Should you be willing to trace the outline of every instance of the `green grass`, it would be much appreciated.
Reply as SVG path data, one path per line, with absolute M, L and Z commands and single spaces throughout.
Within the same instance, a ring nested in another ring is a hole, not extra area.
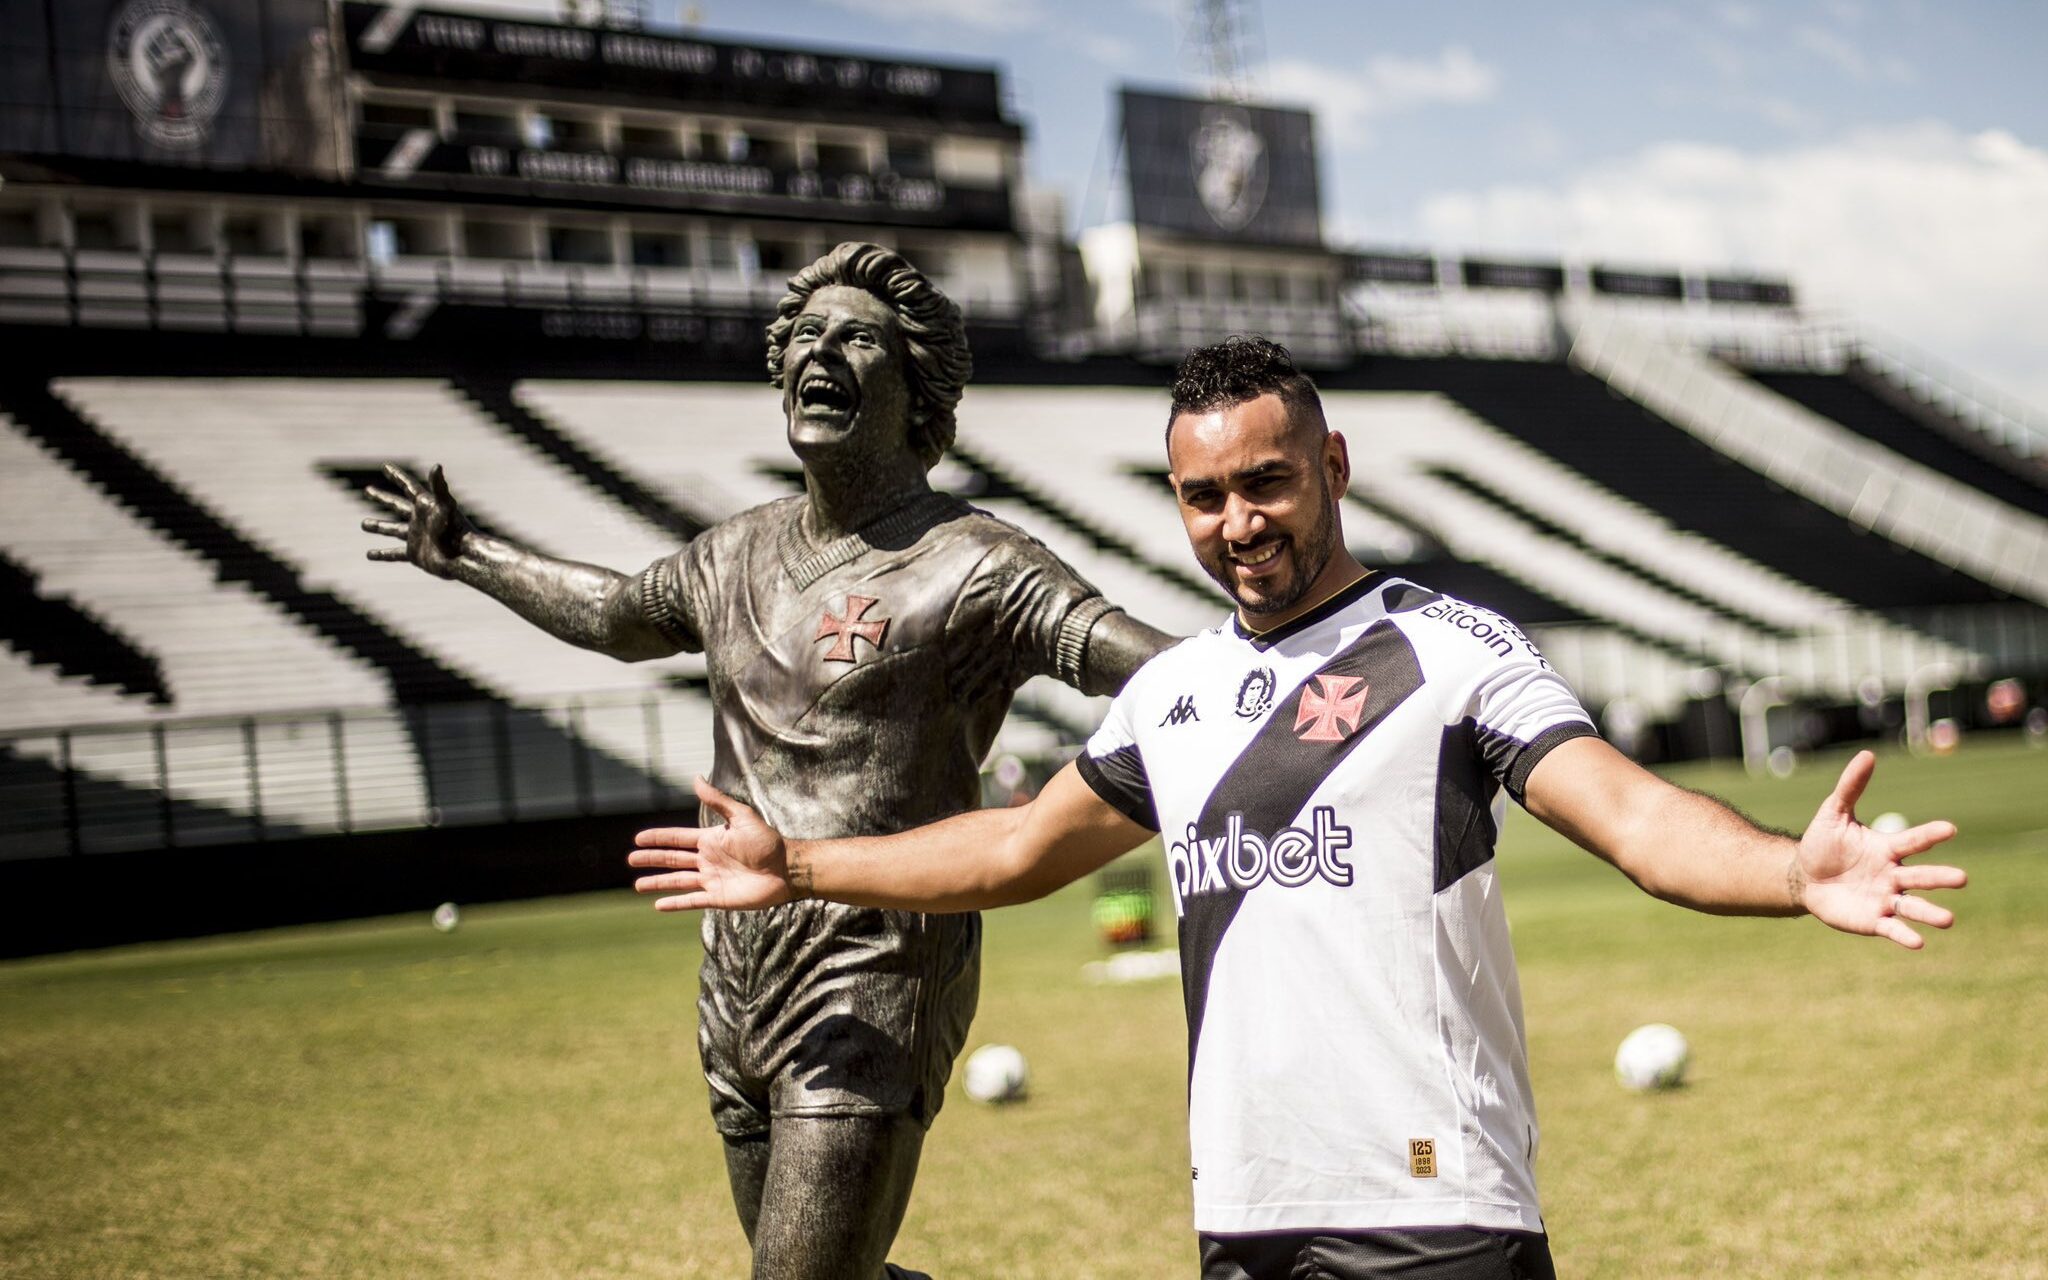
M 0 1276 L 744 1276 L 745 1246 L 730 1210 L 694 1051 L 695 928 L 623 894 L 475 909 L 446 937 L 412 917 L 7 963 L 0 978 Z M 2041 1275 L 2048 1195 L 2048 754 L 1976 744 L 1948 760 L 1884 759 L 1863 812 L 1955 817 L 1972 887 L 1954 899 L 1962 923 L 1917 955 L 1801 922 L 1710 919 L 1658 904 L 1517 812 L 1501 861 L 1522 969 L 1544 1142 L 1540 1172 L 1560 1273 L 1568 1275 Z M 896 1257 L 944 1276 L 1192 1276 L 1184 1129 L 1184 1033 L 1177 983 L 1090 987 L 1079 969 L 1097 955 L 1083 889 L 989 917 L 984 993 L 973 1042 L 1016 1042 L 1031 1057 L 1035 1092 L 1024 1106 L 990 1110 L 953 1095 L 934 1130 Z M 1626 1095 L 1610 1075 L 1612 1049 L 1632 1026 L 1657 1019 L 1683 1028 L 1695 1050 L 1689 1085 L 1665 1096 Z M 1838 757 L 1778 783 L 1696 768 L 1675 776 L 1729 796 L 1762 821 L 1796 828 L 1831 784 Z

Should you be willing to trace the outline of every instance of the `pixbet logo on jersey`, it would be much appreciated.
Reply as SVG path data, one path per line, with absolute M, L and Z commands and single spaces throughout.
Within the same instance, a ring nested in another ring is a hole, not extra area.
M 1353 829 L 1337 824 L 1333 807 L 1319 806 L 1313 810 L 1309 830 L 1287 827 L 1269 837 L 1247 829 L 1241 813 L 1228 814 L 1223 834 L 1204 840 L 1190 822 L 1184 840 L 1170 844 L 1167 859 L 1177 898 L 1182 901 L 1194 894 L 1247 890 L 1268 880 L 1282 887 L 1301 887 L 1318 876 L 1341 888 L 1353 882 L 1353 868 L 1338 855 L 1352 846 Z

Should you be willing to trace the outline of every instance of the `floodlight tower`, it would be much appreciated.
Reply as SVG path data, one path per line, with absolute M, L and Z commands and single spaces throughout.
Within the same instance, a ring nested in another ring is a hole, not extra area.
M 1253 97 L 1256 56 L 1254 46 L 1257 39 L 1255 0 L 1184 0 L 1185 46 L 1208 81 L 1207 88 L 1213 98 L 1241 103 Z

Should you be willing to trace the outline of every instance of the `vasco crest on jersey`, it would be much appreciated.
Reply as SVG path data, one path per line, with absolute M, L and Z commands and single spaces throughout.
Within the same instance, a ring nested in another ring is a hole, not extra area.
M 1239 686 L 1234 709 L 1237 716 L 1247 720 L 1254 720 L 1265 714 L 1272 705 L 1277 683 L 1275 673 L 1271 667 L 1257 667 L 1248 672 Z

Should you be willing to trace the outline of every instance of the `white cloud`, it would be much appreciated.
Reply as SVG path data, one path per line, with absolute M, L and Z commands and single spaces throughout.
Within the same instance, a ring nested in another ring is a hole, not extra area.
M 1132 47 L 1124 40 L 1097 32 L 1084 31 L 1073 34 L 1073 44 L 1083 55 L 1096 62 L 1112 68 L 1128 67 L 1135 61 L 1136 55 Z
M 1719 106 L 1736 112 L 1754 114 L 1788 132 L 1811 132 L 1819 126 L 1821 118 L 1818 113 L 1788 98 L 1766 93 L 1736 93 L 1721 95 Z
M 890 20 L 945 22 L 987 30 L 1018 30 L 1040 22 L 1045 15 L 1033 0 L 825 0 L 837 7 Z
M 1461 45 L 1451 45 L 1430 59 L 1383 55 L 1368 60 L 1362 68 L 1334 67 L 1293 58 L 1272 63 L 1265 74 L 1268 90 L 1275 101 L 1308 103 L 1316 112 L 1323 128 L 1340 149 L 1370 143 L 1372 123 L 1380 118 L 1430 104 L 1466 104 L 1491 100 L 1499 86 L 1499 73 Z
M 1888 330 L 2048 410 L 2048 362 L 2041 353 L 2048 330 L 2048 152 L 1997 129 L 1971 135 L 1930 123 L 1857 133 L 1828 143 L 1760 153 L 1682 142 L 1661 143 L 1627 159 L 1590 168 L 1557 186 L 1507 185 L 1431 197 L 1417 210 L 1417 227 L 1429 241 L 1451 248 L 1560 253 L 1583 259 L 1789 273 L 1808 302 Z
M 1804 25 L 1794 31 L 1794 41 L 1801 48 L 1835 67 L 1857 81 L 1868 81 L 1877 75 L 1896 83 L 1908 83 L 1917 78 L 1911 66 L 1905 59 L 1895 55 L 1888 55 L 1874 60 L 1852 41 L 1836 33 L 1811 25 Z
M 1827 62 L 1854 79 L 1865 80 L 1869 78 L 1871 70 L 1868 60 L 1853 43 L 1836 33 L 1811 25 L 1804 25 L 1794 31 L 1795 42 L 1806 51 Z

